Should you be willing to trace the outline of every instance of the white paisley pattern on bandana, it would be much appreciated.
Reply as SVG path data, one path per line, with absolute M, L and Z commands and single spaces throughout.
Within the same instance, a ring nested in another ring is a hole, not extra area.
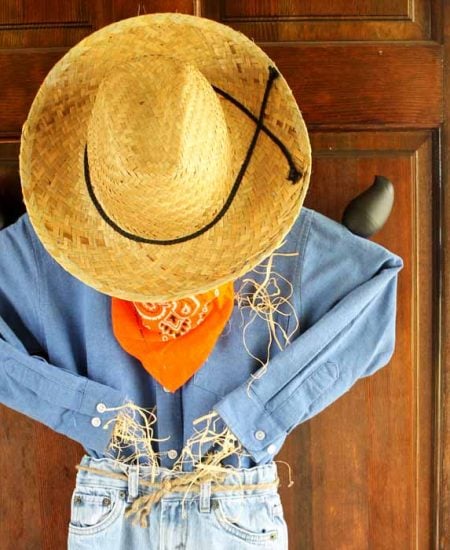
M 132 302 L 139 315 L 142 325 L 146 328 L 158 332 L 161 336 L 161 341 L 166 341 L 172 338 L 176 338 L 185 334 L 203 322 L 206 317 L 210 312 L 212 308 L 211 302 L 219 295 L 219 290 L 215 289 L 209 292 L 169 301 L 156 303 L 148 302 Z

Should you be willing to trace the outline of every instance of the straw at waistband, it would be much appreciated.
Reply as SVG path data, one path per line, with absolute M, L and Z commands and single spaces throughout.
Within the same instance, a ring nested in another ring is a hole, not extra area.
M 211 481 L 211 492 L 228 491 L 237 489 L 237 485 L 223 485 L 218 482 L 218 477 L 224 478 L 230 472 L 221 471 L 209 476 L 204 476 L 198 479 L 198 472 L 194 472 L 186 473 L 182 477 L 170 479 L 165 477 L 161 482 L 151 482 L 143 479 L 139 479 L 139 484 L 149 487 L 154 487 L 159 489 L 155 492 L 136 498 L 131 506 L 125 513 L 126 518 L 136 513 L 138 519 L 133 520 L 133 524 L 140 523 L 141 527 L 148 527 L 148 521 L 146 517 L 149 513 L 153 504 L 157 503 L 165 494 L 172 492 L 180 491 L 186 487 L 186 492 L 190 491 L 199 492 L 201 484 L 206 481 Z M 129 480 L 127 475 L 81 465 L 76 465 L 76 469 L 88 471 L 104 476 L 118 479 Z M 277 475 L 275 481 L 250 484 L 243 484 L 239 483 L 238 487 L 240 490 L 249 489 L 259 489 L 279 486 L 280 481 Z M 192 480 L 193 474 L 197 476 Z M 212 486 L 215 483 L 217 487 Z

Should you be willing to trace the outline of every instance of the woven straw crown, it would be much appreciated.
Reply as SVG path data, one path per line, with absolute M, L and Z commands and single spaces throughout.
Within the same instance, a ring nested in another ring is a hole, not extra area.
M 99 86 L 88 125 L 89 170 L 98 200 L 116 223 L 127 231 L 154 239 L 171 239 L 203 227 L 217 211 L 222 199 L 229 194 L 232 181 L 229 171 L 231 150 L 225 117 L 216 94 L 207 80 L 195 66 L 180 62 L 164 55 L 145 57 L 125 63 L 106 76 Z M 153 76 L 150 80 L 141 78 L 147 71 Z
M 20 166 L 23 194 L 30 220 L 44 246 L 57 262 L 74 276 L 105 294 L 135 301 L 164 301 L 208 291 L 247 272 L 279 246 L 298 215 L 310 181 L 310 148 L 306 128 L 290 88 L 269 57 L 245 35 L 212 20 L 175 13 L 159 13 L 127 19 L 100 29 L 77 44 L 54 66 L 39 89 L 22 132 Z

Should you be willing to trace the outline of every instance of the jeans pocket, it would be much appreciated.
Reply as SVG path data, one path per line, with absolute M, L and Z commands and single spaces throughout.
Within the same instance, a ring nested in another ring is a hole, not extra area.
M 84 486 L 76 486 L 71 499 L 71 515 L 69 525 L 69 531 L 74 534 L 84 535 L 95 534 L 106 529 L 119 517 L 121 510 L 121 500 L 119 496 L 119 491 L 111 488 Z
M 215 519 L 222 529 L 235 539 L 250 543 L 267 545 L 268 541 L 276 543 L 280 535 L 278 522 L 273 518 L 273 495 L 260 497 L 247 496 L 239 497 L 220 497 L 212 499 L 212 508 Z

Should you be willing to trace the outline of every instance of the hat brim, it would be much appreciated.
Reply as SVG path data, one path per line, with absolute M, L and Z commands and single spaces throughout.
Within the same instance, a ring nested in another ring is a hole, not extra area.
M 67 52 L 50 71 L 37 93 L 23 129 L 20 152 L 20 173 L 24 200 L 30 220 L 44 247 L 63 268 L 86 284 L 109 296 L 136 301 L 162 301 L 207 291 L 246 273 L 279 246 L 299 215 L 309 185 L 311 151 L 306 127 L 293 94 L 282 75 L 274 81 L 265 111 L 264 124 L 286 147 L 303 176 L 296 184 L 288 180 L 289 165 L 281 150 L 265 132 L 261 132 L 243 179 L 230 207 L 218 223 L 194 239 L 166 246 L 137 242 L 118 233 L 102 218 L 92 202 L 86 186 L 83 163 L 89 117 L 98 86 L 104 75 L 116 65 L 133 57 L 159 52 L 195 64 L 212 85 L 223 89 L 258 117 L 270 65 L 276 65 L 253 41 L 234 29 L 209 19 L 177 13 L 156 13 L 122 20 L 107 26 L 88 36 Z M 255 131 L 255 123 L 230 101 L 219 95 L 230 135 L 233 182 L 240 170 Z

